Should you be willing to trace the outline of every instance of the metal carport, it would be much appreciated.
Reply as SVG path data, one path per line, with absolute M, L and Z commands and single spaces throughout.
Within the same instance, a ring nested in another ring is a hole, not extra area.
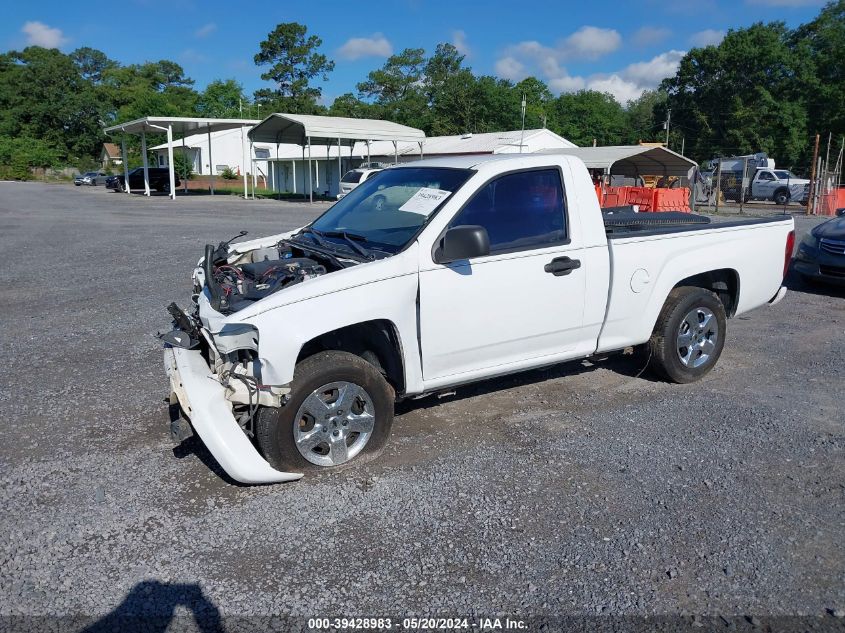
M 251 164 L 246 153 L 246 129 L 255 125 L 259 121 L 247 119 L 230 119 L 179 117 L 162 117 L 150 116 L 105 128 L 104 132 L 109 135 L 120 134 L 133 134 L 141 136 L 142 153 L 145 187 L 145 195 L 150 196 L 146 135 L 148 133 L 167 133 L 169 180 L 169 196 L 175 200 L 175 180 L 173 146 L 173 132 L 179 133 L 184 141 L 185 136 L 205 130 L 209 136 L 209 164 L 213 165 L 211 153 L 211 132 L 241 128 L 244 148 L 244 197 L 248 194 L 246 165 Z M 121 140 L 121 148 L 126 186 L 126 193 L 131 192 L 128 183 L 128 166 L 126 154 L 125 135 Z M 212 195 L 214 191 L 214 181 L 212 177 Z
M 608 175 L 638 176 L 642 175 L 687 177 L 690 169 L 698 165 L 694 161 L 664 147 L 634 145 L 626 146 L 580 147 L 545 150 L 536 153 L 547 154 L 563 154 L 575 156 L 581 159 L 590 170 L 599 170 Z
M 250 142 L 261 142 L 274 143 L 278 146 L 285 143 L 301 145 L 304 161 L 306 146 L 308 151 L 309 175 L 309 198 L 313 202 L 313 191 L 311 157 L 311 144 L 328 146 L 336 143 L 338 148 L 338 179 L 342 178 L 341 155 L 342 141 L 349 141 L 351 146 L 356 141 L 364 141 L 369 146 L 370 141 L 393 141 L 395 153 L 398 154 L 397 143 L 401 141 L 419 143 L 421 156 L 426 135 L 422 130 L 382 120 L 279 113 L 275 113 L 270 115 L 252 129 L 248 134 Z

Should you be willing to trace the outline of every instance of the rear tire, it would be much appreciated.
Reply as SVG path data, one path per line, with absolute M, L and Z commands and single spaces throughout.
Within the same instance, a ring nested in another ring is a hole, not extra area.
M 353 461 L 361 463 L 377 456 L 386 444 L 393 422 L 395 395 L 393 389 L 376 367 L 359 356 L 339 351 L 326 351 L 307 358 L 296 366 L 288 402 L 281 408 L 262 408 L 256 417 L 255 424 L 256 442 L 261 453 L 274 468 L 285 471 L 322 471 L 340 468 Z
M 720 300 L 713 292 L 697 287 L 678 287 L 671 291 L 660 313 L 651 338 L 648 343 L 651 359 L 650 366 L 659 376 L 676 383 L 689 383 L 699 380 L 715 366 L 723 350 L 726 330 L 726 317 L 724 307 Z

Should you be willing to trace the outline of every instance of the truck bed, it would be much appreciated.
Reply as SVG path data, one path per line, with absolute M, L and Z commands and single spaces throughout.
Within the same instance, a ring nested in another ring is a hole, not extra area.
M 789 216 L 773 218 L 754 218 L 714 223 L 708 216 L 678 212 L 658 213 L 646 213 L 617 212 L 602 215 L 608 240 L 640 236 L 662 235 L 692 231 L 710 230 L 720 228 L 731 228 L 787 221 Z
M 785 254 L 788 234 L 793 230 L 794 224 L 790 216 L 783 217 L 716 222 L 700 223 L 699 216 L 692 216 L 687 223 L 677 218 L 677 224 L 667 224 L 666 219 L 647 217 L 625 220 L 617 219 L 605 223 L 610 261 L 610 289 L 605 323 L 599 338 L 598 351 L 607 351 L 640 344 L 648 340 L 664 299 L 674 287 L 704 271 L 711 271 L 737 292 L 736 302 L 728 311 L 729 316 L 742 313 L 765 304 L 776 295 L 783 281 Z

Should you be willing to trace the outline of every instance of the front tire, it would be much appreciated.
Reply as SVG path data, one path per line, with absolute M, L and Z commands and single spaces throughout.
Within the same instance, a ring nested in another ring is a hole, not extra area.
M 648 346 L 650 352 L 652 369 L 667 380 L 678 383 L 689 383 L 699 380 L 714 367 L 723 350 L 726 330 L 726 317 L 723 304 L 713 292 L 697 287 L 677 287 L 670 293 L 660 313 Z
M 782 206 L 788 204 L 790 200 L 790 193 L 786 190 L 780 190 L 774 194 L 774 200 L 775 204 Z
M 392 427 L 395 396 L 392 388 L 375 366 L 360 357 L 342 351 L 326 351 L 307 358 L 296 366 L 288 402 L 281 408 L 261 408 L 255 420 L 255 437 L 259 450 L 273 467 L 283 471 L 318 471 L 340 467 L 353 460 L 360 462 L 377 456 L 386 444 Z

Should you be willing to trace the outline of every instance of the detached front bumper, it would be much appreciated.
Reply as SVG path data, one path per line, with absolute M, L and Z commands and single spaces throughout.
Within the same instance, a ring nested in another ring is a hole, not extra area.
M 190 420 L 194 429 L 214 457 L 229 476 L 242 483 L 249 484 L 277 483 L 298 480 L 304 474 L 278 471 L 270 466 L 261 456 L 244 433 L 233 416 L 230 402 L 226 400 L 224 387 L 210 375 L 209 367 L 199 350 L 190 350 L 168 346 L 164 351 L 164 363 L 170 382 L 172 392 L 176 397 L 184 413 Z

